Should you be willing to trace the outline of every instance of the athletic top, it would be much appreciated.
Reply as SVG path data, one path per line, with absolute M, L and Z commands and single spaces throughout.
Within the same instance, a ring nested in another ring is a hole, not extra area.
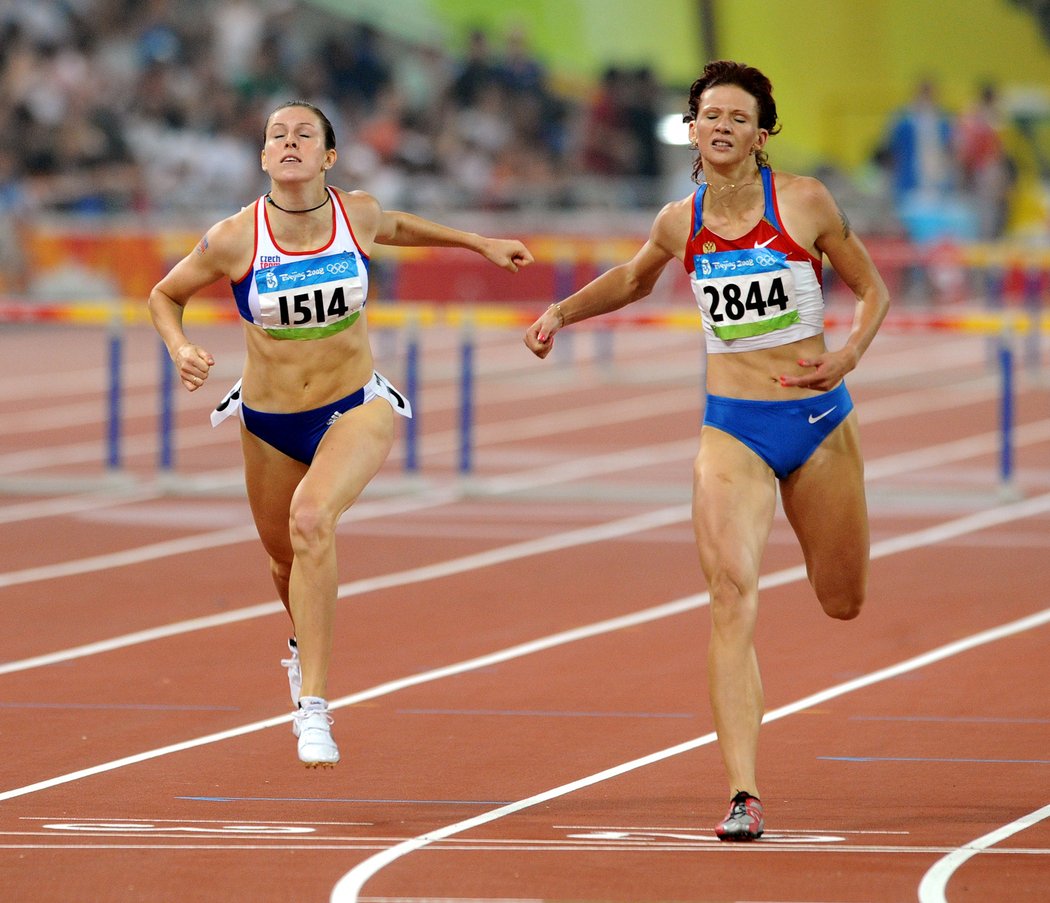
M 777 347 L 822 333 L 824 325 L 824 301 L 822 291 L 822 262 L 792 240 L 780 222 L 772 171 L 769 167 L 760 167 L 765 201 L 763 217 L 754 228 L 740 238 L 727 240 L 703 226 L 702 209 L 706 183 L 699 186 L 694 195 L 691 237 L 687 243 L 684 261 L 701 314 L 708 353 L 738 352 Z
M 287 251 L 278 246 L 270 228 L 265 195 L 255 202 L 255 250 L 251 267 L 242 278 L 230 284 L 242 318 L 266 330 L 269 335 L 279 339 L 314 339 L 326 337 L 349 327 L 357 320 L 365 304 L 368 290 L 368 258 L 359 247 L 339 196 L 332 188 L 326 188 L 331 199 L 332 235 L 327 244 L 314 251 Z

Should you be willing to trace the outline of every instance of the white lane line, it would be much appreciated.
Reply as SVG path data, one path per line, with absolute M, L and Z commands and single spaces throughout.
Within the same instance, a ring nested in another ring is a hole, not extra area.
M 495 495 L 551 485 L 585 476 L 617 472 L 626 469 L 657 465 L 695 455 L 696 438 L 588 457 L 498 477 L 476 479 L 468 483 L 430 488 L 410 497 L 379 500 L 363 500 L 348 510 L 341 519 L 341 523 L 392 516 L 458 502 L 473 494 Z M 253 524 L 239 526 L 152 544 L 145 546 L 53 564 L 0 573 L 0 588 L 141 564 L 153 560 L 257 540 L 257 533 Z
M 280 613 L 284 608 L 277 600 L 214 615 L 185 620 L 20 660 L 0 664 L 0 675 L 55 664 L 169 637 Z M 685 450 L 687 443 L 673 442 L 643 449 L 578 460 L 517 475 L 493 478 L 485 483 L 492 493 L 524 490 L 539 483 L 573 479 L 585 472 L 589 475 L 671 457 Z M 995 445 L 996 434 L 992 433 L 879 459 L 865 465 L 868 481 L 980 453 Z M 127 563 L 141 563 L 160 553 L 171 553 L 176 546 L 186 552 L 213 549 L 218 539 L 248 534 L 248 538 L 255 538 L 254 528 L 233 528 L 122 553 L 87 560 L 96 569 L 115 567 L 119 556 Z M 613 523 L 550 537 L 548 547 L 533 545 L 540 540 L 514 544 L 484 553 L 493 564 L 532 554 L 591 542 L 587 530 L 611 531 L 598 534 L 603 538 L 626 535 Z M 362 503 L 343 515 L 348 520 L 371 518 L 444 504 L 461 496 L 451 488 L 416 499 Z M 339 598 L 357 595 L 366 588 L 390 588 L 418 581 L 419 568 L 340 585 Z M 425 567 L 435 576 L 449 576 L 479 565 L 477 556 L 472 555 Z M 24 571 L 0 574 L 0 587 L 26 581 Z M 1032 424 L 1028 435 L 1036 442 L 1050 427 L 1050 420 Z M 44 568 L 36 568 L 37 580 L 57 576 Z M 689 506 L 680 506 L 681 521 L 689 520 Z M 130 561 L 123 557 L 136 554 Z M 676 522 L 671 517 L 665 525 Z
M 449 841 L 457 851 L 476 852 L 536 852 L 655 853 L 686 851 L 697 854 L 736 855 L 767 855 L 772 853 L 891 854 L 919 854 L 925 856 L 949 852 L 944 846 L 904 846 L 813 843 L 766 843 L 764 834 L 762 844 L 727 845 L 712 838 L 712 843 L 696 844 L 630 845 L 600 844 L 572 846 L 555 842 L 543 845 L 526 842 L 507 842 L 502 846 L 479 841 L 473 843 Z M 0 843 L 0 850 L 82 850 L 105 851 L 143 850 L 248 851 L 339 851 L 383 849 L 384 839 L 356 838 L 321 838 L 298 836 L 294 845 L 276 839 L 269 843 L 243 844 L 232 841 L 217 843 L 184 842 L 148 844 L 139 842 L 113 843 L 95 842 L 87 843 L 65 842 L 56 837 L 53 842 L 29 843 Z M 358 897 L 359 903 L 375 903 L 404 901 L 408 903 L 441 903 L 441 898 L 364 897 Z M 1046 856 L 1047 850 L 1019 848 L 985 851 L 985 855 Z M 499 903 L 503 898 L 486 897 L 476 903 Z M 450 898 L 447 903 L 472 903 L 468 898 Z M 806 903 L 819 903 L 810 899 Z M 766 903 L 783 903 L 779 900 Z
M 961 865 L 977 854 L 989 852 L 990 847 L 1034 825 L 1050 816 L 1050 805 L 1047 805 L 966 844 L 954 850 L 934 864 L 924 875 L 919 885 L 918 896 L 920 903 L 947 903 L 945 893 L 948 881 Z
M 162 558 L 212 549 L 257 540 L 259 534 L 251 523 L 110 553 L 14 571 L 0 573 L 0 589 L 21 584 L 108 570 L 118 567 L 137 565 Z M 448 504 L 461 498 L 462 494 L 455 486 L 443 489 L 434 489 L 418 496 L 363 502 L 347 511 L 342 520 L 347 522 L 386 517 Z
M 357 864 L 338 881 L 331 894 L 330 903 L 358 903 L 360 891 L 366 882 L 385 867 L 406 855 L 434 843 L 535 806 L 715 742 L 716 734 L 712 732 L 700 737 L 618 765 L 462 821 L 442 827 L 402 842 Z M 964 652 L 1050 623 L 1050 608 L 1041 612 L 945 645 L 902 662 L 828 688 L 771 711 L 764 716 L 763 723 L 772 722 L 839 697 L 941 661 Z
M 38 518 L 63 516 L 103 508 L 110 508 L 159 499 L 162 494 L 156 490 L 138 489 L 83 493 L 13 504 L 0 507 L 0 523 L 15 523 Z
M 672 462 L 695 453 L 698 439 L 692 438 L 583 458 L 570 459 L 560 463 L 507 475 L 475 479 L 466 486 L 427 490 L 423 495 L 406 500 L 363 501 L 343 515 L 343 521 L 380 517 L 456 502 L 469 493 L 484 495 L 507 494 L 604 474 Z M 138 564 L 166 557 L 252 541 L 258 537 L 254 527 L 245 525 L 122 551 L 4 573 L 0 573 L 0 588 Z M 1000 433 L 993 431 L 866 462 L 866 481 L 870 481 L 995 452 L 999 447 Z M 1050 418 L 1020 426 L 1015 432 L 1015 447 L 1050 441 Z
M 330 701 L 330 709 L 337 709 L 389 695 L 401 690 L 488 667 L 571 643 L 647 623 L 689 611 L 707 604 L 709 597 L 707 592 L 689 596 L 640 611 L 574 628 L 456 663 L 383 683 L 374 687 Z M 1050 493 L 1035 499 L 1020 502 L 950 521 L 910 534 L 874 544 L 871 550 L 872 558 L 879 558 L 943 541 L 948 538 L 1050 510 Z M 25 795 L 171 754 L 234 738 L 290 722 L 294 713 L 290 713 L 125 757 L 0 793 L 0 801 Z M 792 583 L 806 578 L 805 567 L 800 565 L 762 576 L 759 583 L 761 589 Z M 674 509 L 665 509 L 668 517 Z M 1050 608 L 1042 615 L 1050 616 Z M 852 686 L 853 682 L 839 686 Z
M 433 564 L 349 582 L 338 586 L 337 594 L 340 599 L 378 590 L 398 587 L 449 576 L 522 558 L 612 539 L 681 522 L 688 518 L 689 506 L 683 504 L 605 523 L 521 542 Z M 210 629 L 283 612 L 283 605 L 277 600 L 225 612 L 182 621 L 24 659 L 0 664 L 0 675 L 51 665 L 199 630 Z
M 691 596 L 635 613 L 568 630 L 463 661 L 390 681 L 329 702 L 329 709 L 338 709 L 388 695 L 408 688 L 496 665 L 563 645 L 606 633 L 635 626 L 696 608 L 707 600 Z M 0 801 L 22 796 L 167 755 L 234 738 L 291 722 L 295 713 L 289 713 L 136 754 L 7 791 L 0 791 Z

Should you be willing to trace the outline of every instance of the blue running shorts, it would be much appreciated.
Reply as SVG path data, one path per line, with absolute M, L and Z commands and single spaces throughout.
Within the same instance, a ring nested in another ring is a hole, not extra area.
M 771 467 L 777 478 L 783 480 L 805 463 L 824 440 L 853 410 L 853 403 L 844 382 L 831 391 L 798 400 L 774 401 L 743 399 L 713 395 L 707 396 L 703 425 L 714 427 L 732 436 L 750 448 Z
M 211 417 L 213 426 L 237 412 L 249 432 L 288 456 L 307 465 L 311 463 L 322 438 L 332 424 L 343 414 L 378 397 L 385 398 L 396 412 L 406 417 L 412 417 L 409 401 L 378 373 L 374 372 L 371 380 L 363 387 L 339 400 L 317 408 L 299 412 L 285 413 L 262 412 L 247 407 L 240 399 L 240 380 L 236 383 L 212 413 Z

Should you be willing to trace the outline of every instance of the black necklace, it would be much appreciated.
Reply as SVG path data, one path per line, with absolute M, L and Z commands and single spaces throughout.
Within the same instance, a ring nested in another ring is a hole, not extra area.
M 330 196 L 326 188 L 325 200 L 313 207 L 300 210 L 292 210 L 281 206 L 271 198 L 271 192 L 267 192 L 265 196 L 268 202 L 277 209 L 287 213 L 296 214 L 308 213 L 319 209 L 329 202 Z

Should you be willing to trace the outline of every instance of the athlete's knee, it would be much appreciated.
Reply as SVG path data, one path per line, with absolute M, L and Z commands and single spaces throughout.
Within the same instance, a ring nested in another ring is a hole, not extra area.
M 294 498 L 289 513 L 289 529 L 293 546 L 299 550 L 304 547 L 312 547 L 329 543 L 334 533 L 335 522 L 326 506 L 314 502 L 308 498 Z
M 757 589 L 751 581 L 728 571 L 724 571 L 710 579 L 709 585 L 710 603 L 713 621 L 716 627 L 729 628 L 741 625 L 747 626 L 753 622 L 756 604 Z
M 840 620 L 852 620 L 860 614 L 865 601 L 865 593 L 863 588 L 859 587 L 851 590 L 841 590 L 834 593 L 825 594 L 819 597 L 822 608 L 828 616 Z

